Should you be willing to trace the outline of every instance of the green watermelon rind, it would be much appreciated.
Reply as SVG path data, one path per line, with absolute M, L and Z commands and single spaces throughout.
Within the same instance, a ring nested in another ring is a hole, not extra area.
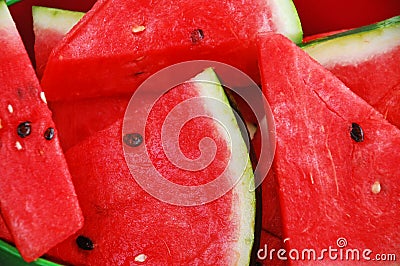
M 353 65 L 383 53 L 389 52 L 394 48 L 400 46 L 400 16 L 396 16 L 380 22 L 335 34 L 324 37 L 299 45 L 306 52 L 312 57 L 324 66 L 341 65 Z
M 272 16 L 272 20 L 276 24 L 277 32 L 284 35 L 297 44 L 301 43 L 303 39 L 303 34 L 301 22 L 296 8 L 292 0 L 272 0 L 268 2 L 270 3 L 273 15 Z
M 304 48 L 312 46 L 331 40 L 335 40 L 339 38 L 350 36 L 354 36 L 356 34 L 365 34 L 372 31 L 378 30 L 383 28 L 387 28 L 395 26 L 398 26 L 400 22 L 400 16 L 396 16 L 373 24 L 372 24 L 353 29 L 346 31 L 330 35 L 310 41 L 310 42 L 299 44 L 300 47 Z
M 241 144 L 231 148 L 234 155 L 247 160 L 245 169 L 232 169 L 234 174 L 241 174 L 241 177 L 233 189 L 233 192 L 238 195 L 239 203 L 233 213 L 240 213 L 239 223 L 240 227 L 239 232 L 240 232 L 236 250 L 240 253 L 239 261 L 235 263 L 238 265 L 249 265 L 251 257 L 251 253 L 254 241 L 256 205 L 255 192 L 250 189 L 254 187 L 254 175 L 250 158 L 244 139 Z M 229 101 L 222 86 L 221 85 L 217 75 L 212 68 L 208 68 L 191 80 L 198 81 L 206 81 L 212 83 L 212 88 L 199 86 L 201 92 L 200 95 L 209 97 L 220 100 L 225 104 L 230 106 Z M 224 110 L 223 116 L 227 118 L 223 123 L 224 127 L 228 129 L 229 132 L 240 132 L 239 125 L 231 108 L 228 108 L 232 111 L 227 112 Z M 218 112 L 219 109 L 215 108 L 210 112 Z
M 373 60 L 373 58 L 382 54 L 388 53 L 400 46 L 400 15 L 371 25 L 370 25 L 335 34 L 311 41 L 310 42 L 300 46 L 307 53 L 325 67 L 332 67 L 336 65 L 356 65 L 368 60 Z
M 29 263 L 25 262 L 20 255 L 20 254 L 17 249 L 13 246 L 1 240 L 0 241 L 0 257 L 1 259 L 0 264 L 3 265 L 24 266 L 60 266 L 62 265 L 40 258 L 33 262 Z
M 37 6 L 32 6 L 32 17 L 33 15 L 34 28 L 46 29 L 50 29 L 62 33 L 60 34 L 65 34 L 71 30 L 71 29 L 85 14 L 84 12 L 72 11 L 61 9 L 47 7 Z

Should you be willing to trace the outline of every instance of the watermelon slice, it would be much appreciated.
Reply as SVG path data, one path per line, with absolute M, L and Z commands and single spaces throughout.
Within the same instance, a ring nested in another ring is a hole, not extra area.
M 2 92 L 2 97 L 0 101 L 0 166 L 1 170 L 0 193 L 1 214 L 7 226 L 18 249 L 25 260 L 31 261 L 42 255 L 49 249 L 75 232 L 82 226 L 82 216 L 64 156 L 58 142 L 58 137 L 46 102 L 17 30 L 14 24 L 4 1 L 0 1 L 0 43 L 2 48 L 0 52 L 0 81 Z
M 127 265 L 135 263 L 144 263 L 152 265 L 248 265 L 253 242 L 255 205 L 254 192 L 249 191 L 250 182 L 254 182 L 247 150 L 245 144 L 236 147 L 234 156 L 247 162 L 247 168 L 242 178 L 236 186 L 225 195 L 209 203 L 196 206 L 181 206 L 169 204 L 159 200 L 147 193 L 135 182 L 124 159 L 121 120 L 107 129 L 99 132 L 68 150 L 66 155 L 72 174 L 74 183 L 85 218 L 85 225 L 78 233 L 48 252 L 52 259 L 77 265 Z M 163 121 L 164 114 L 177 103 L 198 96 L 212 96 L 226 103 L 221 86 L 214 85 L 206 91 L 202 90 L 203 85 L 177 86 L 163 96 L 150 113 L 148 128 L 150 136 L 146 134 L 145 138 L 153 138 L 146 143 L 146 147 L 162 173 L 175 182 L 185 183 L 211 181 L 229 159 L 226 155 L 227 149 L 225 136 L 216 128 L 217 123 L 207 119 L 196 119 L 196 123 L 190 123 L 180 133 L 185 146 L 184 150 L 190 156 L 198 152 L 198 137 L 204 135 L 211 137 L 216 141 L 218 149 L 215 159 L 207 168 L 207 174 L 201 171 L 182 171 L 176 176 L 176 170 L 163 159 L 165 155 L 158 148 L 158 138 Z M 235 122 L 230 127 L 236 135 L 241 133 Z M 201 74 L 215 80 L 215 75 L 209 70 Z M 225 114 L 234 121 L 233 112 Z M 229 173 L 234 173 L 237 169 L 232 168 Z M 143 164 L 143 169 L 151 167 Z M 139 113 L 145 110 L 136 109 Z
M 54 47 L 58 44 L 67 32 L 83 17 L 84 13 L 44 7 L 36 6 L 32 6 L 33 26 L 35 37 L 35 43 L 34 47 L 36 63 L 36 72 L 40 80 L 42 76 L 49 56 Z
M 276 0 L 243 2 L 239 1 L 219 1 L 210 5 L 208 1 L 167 1 L 155 2 L 124 0 L 126 1 L 100 0 L 68 35 L 50 57 L 42 81 L 42 86 L 50 100 L 68 99 L 123 94 L 130 94 L 150 75 L 167 66 L 187 60 L 204 59 L 227 63 L 240 69 L 252 76 L 255 80 L 259 80 L 255 41 L 258 31 L 274 30 L 285 34 L 300 43 L 302 38 L 300 23 L 294 6 L 291 0 Z
M 300 251 L 313 248 L 320 257 L 324 249 L 332 248 L 341 251 L 345 254 L 347 249 L 358 249 L 362 261 L 369 259 L 362 256 L 364 250 L 371 249 L 372 253 L 364 253 L 372 260 L 377 253 L 400 253 L 400 233 L 398 229 L 400 218 L 400 183 L 398 179 L 400 175 L 400 131 L 364 101 L 353 93 L 339 80 L 284 36 L 273 34 L 265 34 L 259 38 L 260 63 L 263 79 L 263 90 L 271 106 L 275 118 L 277 142 L 275 161 L 275 170 L 279 181 L 284 231 L 287 247 Z M 333 263 L 326 252 L 324 263 Z M 301 263 L 292 252 L 293 264 Z M 345 259 L 336 259 L 337 263 L 342 264 Z
M 349 88 L 384 115 L 387 120 L 398 127 L 400 127 L 400 23 L 400 15 L 393 18 L 371 25 L 330 36 L 310 42 L 303 47 L 306 52 L 328 69 L 347 85 Z

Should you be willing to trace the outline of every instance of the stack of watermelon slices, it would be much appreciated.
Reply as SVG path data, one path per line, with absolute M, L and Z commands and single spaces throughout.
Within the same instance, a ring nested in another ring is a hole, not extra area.
M 145 76 L 139 71 L 132 72 L 140 78 L 120 79 L 118 75 L 132 75 L 131 71 L 135 69 L 136 59 L 141 65 L 156 58 L 159 64 L 147 70 L 147 76 L 165 65 L 202 55 L 213 59 L 212 54 L 219 54 L 222 61 L 228 61 L 250 52 L 240 66 L 251 74 L 258 76 L 255 40 L 258 31 L 271 29 L 286 33 L 299 41 L 301 36 L 297 15 L 291 1 L 258 2 L 258 13 L 254 17 L 254 8 L 234 1 L 215 6 L 215 10 L 227 10 L 226 14 L 208 11 L 196 22 L 197 13 L 193 7 L 194 3 L 176 2 L 178 10 L 189 10 L 170 35 L 172 45 L 182 57 L 162 60 L 159 55 L 172 47 L 162 47 L 156 42 L 129 55 L 130 47 L 120 50 L 120 57 L 109 56 L 117 51 L 114 46 L 104 50 L 106 43 L 98 43 L 101 53 L 89 54 L 87 58 L 80 56 L 68 62 L 81 67 L 88 63 L 96 70 L 108 72 L 108 67 L 105 63 L 124 66 L 128 59 L 128 67 L 106 75 L 98 75 L 97 84 L 77 77 L 87 73 L 87 69 L 68 81 L 78 81 L 73 85 L 58 81 L 57 92 L 52 89 L 46 89 L 56 124 L 60 128 L 63 145 L 85 219 L 85 224 L 82 230 L 48 252 L 50 259 L 67 263 L 99 265 L 104 263 L 109 265 L 129 263 L 171 264 L 232 264 L 245 265 L 249 263 L 254 235 L 254 192 L 249 191 L 253 178 L 246 146 L 236 147 L 233 153 L 224 141 L 226 135 L 218 136 L 215 125 L 205 120 L 186 128 L 188 133 L 196 129 L 202 129 L 196 139 L 202 138 L 202 134 L 216 138 L 218 150 L 216 163 L 204 173 L 200 172 L 199 178 L 204 182 L 213 177 L 212 172 L 218 173 L 230 155 L 246 161 L 247 167 L 241 180 L 230 192 L 213 202 L 190 208 L 168 205 L 148 195 L 135 183 L 126 167 L 122 154 L 122 144 L 117 137 L 121 135 L 121 125 L 120 116 L 132 91 Z M 149 18 L 136 17 L 132 25 L 129 20 L 123 23 L 115 13 L 121 11 L 121 2 L 114 6 L 112 1 L 100 1 L 80 23 L 82 29 L 89 29 L 104 20 L 113 20 L 107 26 L 127 24 L 120 29 L 129 29 L 128 33 L 136 38 L 144 30 L 141 24 L 154 16 L 154 9 L 165 5 L 148 6 Z M 176 100 L 183 100 L 187 97 L 202 96 L 201 92 L 227 102 L 221 87 L 217 85 L 208 89 L 184 87 L 183 92 L 168 94 L 172 98 L 161 104 L 164 108 Z M 41 84 L 51 84 L 51 70 L 60 71 L 56 61 L 67 57 L 57 56 L 52 52 Z M 196 156 L 198 142 L 186 136 L 186 151 Z M 220 14 L 226 26 L 215 32 L 215 14 Z M 185 174 L 180 172 L 176 181 L 195 180 L 193 173 Z M 117 104 L 116 112 L 99 112 L 92 106 L 103 108 Z M 153 25 L 147 24 L 147 33 L 151 27 L 165 27 L 169 22 L 166 18 Z M 109 35 L 113 43 L 121 42 L 124 32 Z M 136 2 L 124 1 L 125 10 L 135 10 Z M 182 45 L 176 36 L 187 33 L 189 42 Z M 201 75 L 217 81 L 215 74 L 206 71 Z M 234 166 L 228 171 L 233 178 L 240 176 Z M 158 149 L 154 149 L 154 158 L 160 166 L 160 155 Z M 244 24 L 237 19 L 239 15 L 245 21 L 251 14 L 253 19 Z M 47 48 L 36 52 L 42 59 Z M 233 124 L 228 127 L 241 134 L 237 127 Z M 145 53 L 148 58 L 138 58 L 138 53 Z M 75 27 L 65 40 L 76 34 Z M 98 32 L 97 41 L 103 39 L 103 33 Z M 160 31 L 159 39 L 169 35 Z M 104 6 L 113 6 L 104 13 Z M 197 25 L 187 24 L 188 21 L 195 21 Z M 142 2 L 143 12 L 148 4 Z M 238 47 L 230 52 L 229 46 Z M 290 22 L 282 21 L 284 15 Z M 233 114 L 228 121 L 235 121 Z M 90 115 L 82 114 L 85 109 Z M 110 100 L 110 94 L 117 100 Z M 81 34 L 91 34 L 90 30 Z M 78 122 L 71 126 L 70 121 Z M 111 33 L 105 26 L 104 31 Z M 37 35 L 47 38 L 46 34 Z M 210 109 L 210 113 L 219 111 Z M 92 72 L 90 80 L 94 81 Z
M 278 147 L 274 166 L 263 184 L 263 230 L 261 237 L 260 250 L 268 246 L 268 250 L 286 247 L 287 251 L 313 248 L 317 251 L 330 246 L 338 247 L 336 241 L 344 237 L 348 242 L 348 248 L 372 249 L 374 253 L 398 253 L 400 238 L 395 227 L 399 220 L 399 169 L 395 163 L 399 138 L 399 131 L 384 120 L 396 123 L 388 113 L 395 109 L 380 109 L 368 100 L 383 116 L 379 114 L 347 89 L 334 77 L 297 48 L 289 41 L 279 35 L 269 34 L 258 39 L 260 64 L 264 91 L 273 109 L 277 125 Z M 123 189 L 114 185 L 121 181 L 126 186 L 129 174 L 125 170 L 117 177 L 110 173 L 104 180 L 102 174 L 115 172 L 114 165 L 94 172 L 95 165 L 105 165 L 110 161 L 124 161 L 117 148 L 113 154 L 104 146 L 114 142 L 118 136 L 120 125 L 118 121 L 119 111 L 105 119 L 107 122 L 98 127 L 87 126 L 108 112 L 91 112 L 92 106 L 118 106 L 117 110 L 124 110 L 127 101 L 125 96 L 119 96 L 114 99 L 104 98 L 53 102 L 51 106 L 62 132 L 71 132 L 65 135 L 65 149 L 78 195 L 91 194 L 79 198 L 87 223 L 81 232 L 49 252 L 51 258 L 77 264 L 85 263 L 94 264 L 107 261 L 111 264 L 122 264 L 128 260 L 160 264 L 174 263 L 173 260 L 159 260 L 172 254 L 167 241 L 165 254 L 155 252 L 161 246 L 159 241 L 149 239 L 143 240 L 149 253 L 121 253 L 120 249 L 136 250 L 135 243 L 121 244 L 113 239 L 140 238 L 129 226 L 131 221 L 137 221 L 122 199 L 137 188 L 129 186 Z M 364 55 L 369 60 L 352 60 L 346 66 L 356 72 L 344 71 L 335 64 L 321 63 L 339 77 L 355 92 L 365 99 L 364 94 L 370 93 L 360 85 L 368 83 L 384 90 L 387 86 L 372 80 L 362 79 L 356 80 L 353 73 L 359 73 L 379 61 L 388 62 L 399 53 L 394 49 L 385 49 L 385 56 L 379 55 L 383 48 Z M 335 53 L 328 52 L 336 45 L 327 42 L 333 40 L 343 46 L 342 36 L 350 36 L 347 46 L 354 47 L 360 29 L 313 42 L 303 48 L 308 52 L 308 47 L 322 46 L 322 56 L 330 55 L 330 62 L 340 62 Z M 398 29 L 398 18 L 363 29 L 361 35 L 371 32 L 374 39 L 377 30 L 395 29 L 394 38 Z M 76 248 L 77 238 L 86 240 L 87 247 L 97 247 L 97 241 L 114 246 L 105 250 L 101 248 L 83 251 Z M 195 252 L 191 254 L 185 252 L 179 253 L 184 259 L 196 257 L 193 263 L 205 264 L 200 254 Z M 109 228 L 115 224 L 122 225 L 118 234 L 105 229 L 103 235 L 97 235 L 96 228 Z M 274 254 L 272 260 L 266 258 L 258 262 L 275 265 L 286 264 Z M 389 81 L 397 83 L 397 64 L 386 67 L 391 72 Z M 164 226 L 153 224 L 162 231 L 154 230 L 154 237 L 171 237 L 163 232 Z M 396 100 L 386 101 L 384 96 L 379 102 L 396 109 Z M 224 258 L 215 258 L 209 264 L 222 263 Z M 387 94 L 395 95 L 397 87 L 393 86 Z M 68 128 L 70 121 L 77 121 L 78 125 Z M 83 136 L 68 138 L 84 131 Z M 323 263 L 332 263 L 326 255 Z M 117 168 L 124 170 L 124 165 L 116 164 Z M 341 119 L 331 119 L 332 113 Z M 85 109 L 88 115 L 79 116 Z M 288 52 L 282 58 L 281 50 Z M 292 264 L 297 264 L 296 259 L 291 259 Z M 82 169 L 82 162 L 89 168 Z M 46 56 L 40 60 L 46 64 Z M 87 151 L 92 154 L 101 156 L 88 156 Z M 104 187 L 111 193 L 103 193 Z M 343 265 L 343 260 L 334 262 Z M 296 83 L 296 94 L 292 89 Z M 255 145 L 260 134 L 256 134 Z M 87 235 L 95 235 L 94 240 Z M 296 68 L 300 61 L 302 67 Z M 118 259 L 109 260 L 111 256 Z M 398 47 L 395 41 L 393 47 Z

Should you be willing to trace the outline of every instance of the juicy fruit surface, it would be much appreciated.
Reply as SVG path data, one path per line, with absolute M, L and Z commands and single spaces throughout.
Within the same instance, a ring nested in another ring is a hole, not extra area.
M 54 47 L 59 43 L 67 32 L 83 17 L 84 13 L 43 7 L 35 6 L 32 8 L 33 26 L 35 38 L 34 51 L 35 51 L 36 71 L 39 79 L 41 79 L 49 56 Z
M 53 113 L 53 119 L 59 131 L 60 143 L 64 151 L 66 151 L 73 146 L 87 138 L 95 133 L 108 127 L 119 119 L 122 119 L 128 103 L 128 97 L 103 97 L 105 98 L 87 99 L 76 101 L 65 101 L 49 103 L 50 108 Z
M 254 235 L 254 193 L 249 191 L 249 186 L 253 176 L 250 168 L 245 172 L 242 180 L 225 195 L 209 203 L 189 207 L 173 205 L 160 201 L 143 190 L 133 178 L 125 161 L 121 139 L 123 122 L 119 120 L 109 128 L 99 132 L 68 150 L 66 156 L 85 219 L 85 224 L 82 230 L 50 251 L 49 256 L 54 260 L 75 264 L 96 265 L 103 264 L 122 265 L 132 262 L 144 262 L 151 265 L 187 264 L 194 265 L 217 265 L 248 264 Z M 195 119 L 196 123 L 188 122 L 181 130 L 179 143 L 185 155 L 190 158 L 197 158 L 199 140 L 207 136 L 213 138 L 218 148 L 215 160 L 204 171 L 196 172 L 175 170 L 175 166 L 170 164 L 166 158 L 159 139 L 163 118 L 175 106 L 181 102 L 199 95 L 199 90 L 188 85 L 182 85 L 170 91 L 161 98 L 151 110 L 145 132 L 146 148 L 155 167 L 169 180 L 186 185 L 196 185 L 210 181 L 216 177 L 226 165 L 230 154 L 226 141 L 214 122 L 207 119 Z M 80 249 L 76 243 L 77 236 L 85 236 L 93 242 L 94 249 L 90 250 Z M 146 175 L 150 166 L 141 158 L 135 158 Z M 138 118 L 146 118 L 146 109 L 137 107 Z M 206 107 L 193 106 L 193 112 Z M 133 123 L 132 127 L 133 133 L 137 128 Z M 139 119 L 135 123 L 144 122 Z M 167 146 L 174 144 L 166 142 Z
M 375 56 L 357 65 L 336 65 L 328 68 L 331 72 L 341 80 L 358 95 L 383 114 L 388 121 L 400 128 L 400 63 L 400 42 L 398 47 L 384 54 Z
M 400 17 L 399 16 L 375 24 L 352 30 L 311 42 L 303 47 L 310 55 L 322 64 L 349 87 L 354 92 L 383 114 L 387 120 L 399 128 L 400 124 L 400 66 L 398 63 L 400 59 Z
M 1 169 L 0 190 L 1 214 L 20 252 L 25 260 L 31 261 L 42 255 L 50 248 L 70 235 L 80 228 L 82 224 L 82 218 L 78 203 L 63 154 L 58 142 L 57 130 L 50 139 L 45 139 L 45 132 L 50 128 L 54 129 L 54 124 L 51 119 L 51 114 L 46 104 L 41 97 L 39 85 L 21 40 L 6 7 L 4 2 L 0 2 L 0 43 L 2 48 L 0 52 L 0 82 L 2 91 L 0 119 L 0 163 Z
M 118 119 L 122 118 L 128 102 L 128 96 L 122 97 L 104 97 L 93 99 L 85 99 L 77 101 L 66 101 L 50 102 L 49 105 L 53 113 L 53 119 L 59 131 L 60 142 L 64 151 L 97 132 L 108 127 Z M 43 7 L 33 7 L 33 15 L 35 39 L 35 54 L 37 75 L 41 77 L 49 56 L 54 47 L 58 44 L 69 30 L 83 17 L 84 13 Z
M 265 265 L 265 266 L 269 265 L 280 266 L 289 265 L 289 262 L 278 258 L 277 254 L 279 250 L 284 250 L 285 248 L 283 240 L 266 231 L 263 230 L 261 233 L 260 240 L 260 244 L 258 256 L 258 264 L 256 265 Z M 271 250 L 275 251 L 271 253 Z
M 73 175 L 73 179 L 85 219 L 85 226 L 80 232 L 49 252 L 49 255 L 70 263 L 77 264 L 96 265 L 100 263 L 121 265 L 130 261 L 134 262 L 137 255 L 144 254 L 147 258 L 145 262 L 154 265 L 169 264 L 177 260 L 181 263 L 206 263 L 205 259 L 211 259 L 210 264 L 216 263 L 223 259 L 220 255 L 228 253 L 229 245 L 222 244 L 218 249 L 216 243 L 230 242 L 234 239 L 226 239 L 232 229 L 232 224 L 224 220 L 230 213 L 230 209 L 225 200 L 208 206 L 202 206 L 198 208 L 180 208 L 160 202 L 142 190 L 134 181 L 125 163 L 121 146 L 119 142 L 121 134 L 121 123 L 118 123 L 87 141 L 74 147 L 67 152 L 67 158 Z M 90 251 L 79 250 L 75 241 L 78 235 L 82 235 L 91 238 L 96 247 Z M 111 153 L 110 142 L 115 150 Z M 101 172 L 92 170 L 100 167 Z M 116 162 L 112 164 L 106 163 L 110 161 Z
M 278 176 L 285 237 L 291 238 L 287 243 L 287 247 L 296 249 L 315 248 L 317 252 L 330 246 L 335 246 L 338 237 L 345 237 L 348 242 L 347 248 L 371 249 L 374 254 L 390 251 L 397 252 L 400 238 L 396 223 L 399 219 L 399 199 L 400 187 L 398 181 L 400 170 L 398 164 L 400 153 L 400 131 L 388 122 L 370 106 L 354 94 L 336 78 L 283 36 L 267 34 L 260 38 L 260 65 L 263 77 L 263 89 L 273 111 L 276 123 L 277 145 L 275 160 L 275 169 Z M 364 140 L 358 143 L 351 138 L 352 123 L 359 123 L 364 133 Z M 372 191 L 372 185 L 376 182 L 380 182 L 382 190 L 377 193 Z
M 255 0 L 244 5 L 235 1 L 220 1 L 211 5 L 204 1 L 193 2 L 181 1 L 162 1 L 157 3 L 145 1 L 122 1 L 104 0 L 96 3 L 94 7 L 67 36 L 50 58 L 42 82 L 43 87 L 50 100 L 69 98 L 103 96 L 119 94 L 132 93 L 139 84 L 152 74 L 166 66 L 187 60 L 204 59 L 219 61 L 235 66 L 252 76 L 255 80 L 259 80 L 256 54 L 255 39 L 258 32 L 274 29 L 271 7 L 268 2 Z M 73 88 L 97 88 L 93 90 L 77 91 Z M 292 16 L 298 16 L 293 8 Z M 96 79 L 91 78 L 95 75 Z
M 262 184 L 262 228 L 266 231 L 279 238 L 283 239 L 283 233 L 281 213 L 281 209 L 279 200 L 278 181 L 275 171 L 272 167 Z
M 142 253 L 146 256 L 146 263 L 153 265 L 164 265 L 174 263 L 185 263 L 211 265 L 220 264 L 229 264 L 238 259 L 235 255 L 230 256 L 238 235 L 237 228 L 237 214 L 232 214 L 232 206 L 237 200 L 234 194 L 230 193 L 219 199 L 203 206 L 193 207 L 178 207 L 161 202 L 157 200 L 142 190 L 134 181 L 125 163 L 120 142 L 121 130 L 121 124 L 117 123 L 110 128 L 97 134 L 90 139 L 70 149 L 66 154 L 71 170 L 75 186 L 85 218 L 85 227 L 75 235 L 49 252 L 50 256 L 75 264 L 97 265 L 101 263 L 120 265 L 137 260 Z M 76 245 L 75 240 L 78 235 L 88 236 L 95 243 L 95 248 L 90 251 L 80 250 Z M 110 161 L 116 162 L 110 165 Z

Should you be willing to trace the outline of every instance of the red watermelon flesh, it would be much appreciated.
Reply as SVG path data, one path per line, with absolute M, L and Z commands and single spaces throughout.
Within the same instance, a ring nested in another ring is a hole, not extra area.
M 378 55 L 357 65 L 334 65 L 336 66 L 326 67 L 357 94 L 363 98 L 385 116 L 386 119 L 398 127 L 400 127 L 400 42 L 397 47 L 389 52 L 384 54 Z
M 122 97 L 99 97 L 95 99 L 87 99 L 76 101 L 66 101 L 50 102 L 49 105 L 53 113 L 53 118 L 56 125 L 60 132 L 59 134 L 60 142 L 64 151 L 98 131 L 108 127 L 118 119 L 122 119 L 126 107 L 128 102 L 128 96 Z M 61 40 L 65 35 L 82 17 L 84 13 L 58 9 L 34 6 L 32 11 L 33 13 L 35 40 L 35 55 L 38 75 L 43 72 L 49 56 L 52 50 Z
M 2 218 L 1 216 L 0 218 L 0 239 L 10 242 L 13 242 L 13 239 L 8 229 L 5 224 L 3 219 Z
M 13 238 L 18 249 L 25 260 L 31 261 L 42 255 L 49 249 L 75 232 L 82 226 L 82 218 L 81 213 L 64 156 L 58 142 L 58 137 L 48 108 L 36 77 L 19 35 L 5 4 L 2 0 L 0 6 L 0 43 L 2 48 L 0 52 L 0 81 L 2 92 L 2 97 L 0 101 L 0 164 L 1 168 L 0 191 L 1 214 Z
M 301 30 L 294 4 L 289 0 L 282 1 L 272 0 L 264 1 L 254 0 L 244 3 L 240 1 L 219 1 L 210 5 L 208 1 L 160 1 L 156 2 L 127 0 L 123 1 L 100 0 L 68 35 L 50 57 L 42 81 L 42 85 L 50 100 L 66 99 L 131 93 L 150 75 L 167 66 L 183 61 L 199 59 L 213 60 L 227 63 L 244 71 L 259 81 L 255 41 L 256 35 L 259 31 L 272 30 L 284 33 L 301 43 Z
M 85 13 L 80 12 L 76 12 L 52 8 L 48 8 L 37 6 L 33 6 L 32 9 L 33 25 L 35 40 L 34 48 L 36 65 L 36 72 L 39 79 L 41 79 L 49 56 L 54 47 L 60 42 L 65 35 L 79 20 Z
M 279 199 L 278 186 L 278 182 L 277 177 L 273 168 L 271 168 L 267 176 L 264 180 L 261 186 L 262 194 L 262 229 L 270 233 L 279 238 L 283 238 L 283 233 L 281 213 L 281 209 Z
M 280 202 L 279 193 L 278 182 L 276 174 L 273 165 L 267 175 L 263 181 L 261 185 L 262 197 L 262 229 L 267 232 L 279 238 L 283 238 L 283 233 Z M 261 135 L 260 131 L 256 131 L 253 139 L 252 140 L 252 144 L 257 157 L 258 159 L 260 154 L 261 148 Z
M 264 230 L 261 233 L 261 237 L 260 244 L 257 256 L 258 260 L 257 261 L 257 265 L 269 265 L 280 266 L 289 265 L 288 261 L 280 259 L 277 252 L 283 252 L 279 250 L 285 250 L 284 244 L 283 240 L 275 236 Z
M 275 158 L 275 168 L 279 183 L 284 233 L 289 239 L 286 243 L 289 249 L 298 249 L 313 248 L 318 252 L 329 247 L 338 248 L 336 241 L 343 236 L 347 241 L 346 249 L 371 249 L 374 253 L 399 252 L 400 234 L 397 227 L 400 220 L 400 184 L 398 178 L 400 174 L 400 131 L 386 120 L 368 104 L 349 90 L 345 85 L 290 41 L 281 35 L 267 34 L 261 36 L 259 43 L 261 72 L 263 77 L 263 88 L 274 115 L 276 126 L 277 144 Z M 325 262 L 334 263 L 325 255 Z M 335 262 L 342 265 L 343 260 Z
M 50 251 L 48 255 L 53 259 L 77 265 L 124 265 L 145 263 L 151 265 L 248 265 L 254 230 L 254 194 L 248 190 L 253 175 L 246 171 L 245 177 L 228 193 L 211 202 L 197 206 L 186 207 L 169 204 L 155 198 L 143 190 L 135 181 L 130 173 L 123 154 L 121 120 L 107 129 L 99 132 L 68 150 L 66 156 L 85 219 L 85 224 L 82 230 Z M 189 123 L 181 131 L 182 148 L 189 157 L 198 152 L 198 139 L 202 136 L 212 136 L 216 141 L 218 148 L 216 159 L 205 173 L 177 171 L 169 165 L 162 150 L 158 149 L 162 117 L 178 103 L 198 95 L 199 91 L 190 86 L 181 86 L 167 93 L 156 105 L 150 114 L 145 136 L 147 148 L 152 160 L 168 179 L 188 185 L 211 181 L 229 159 L 225 153 L 230 153 L 211 122 L 207 119 L 199 119 L 196 124 Z M 76 240 L 80 236 L 84 236 L 92 241 L 94 249 L 86 250 L 78 248 Z M 145 108 L 137 108 L 138 117 L 145 117 Z M 249 158 L 243 157 L 250 167 Z M 150 167 L 143 163 L 143 169 Z
M 319 39 L 334 35 L 335 34 L 336 34 L 348 31 L 350 29 L 344 29 L 342 30 L 338 30 L 327 32 L 316 34 L 308 36 L 305 36 L 303 39 L 303 44 Z
M 374 24 L 345 32 L 308 43 L 304 48 L 308 53 L 336 76 L 347 86 L 358 95 L 365 100 L 377 110 L 384 115 L 387 120 L 400 128 L 400 16 L 398 16 L 393 18 Z
M 48 103 L 53 113 L 53 119 L 59 131 L 59 136 L 61 145 L 64 151 L 97 132 L 108 127 L 116 121 L 123 118 L 128 102 L 128 97 L 98 97 L 100 98 L 89 99 L 85 99 L 77 101 L 65 101 Z

